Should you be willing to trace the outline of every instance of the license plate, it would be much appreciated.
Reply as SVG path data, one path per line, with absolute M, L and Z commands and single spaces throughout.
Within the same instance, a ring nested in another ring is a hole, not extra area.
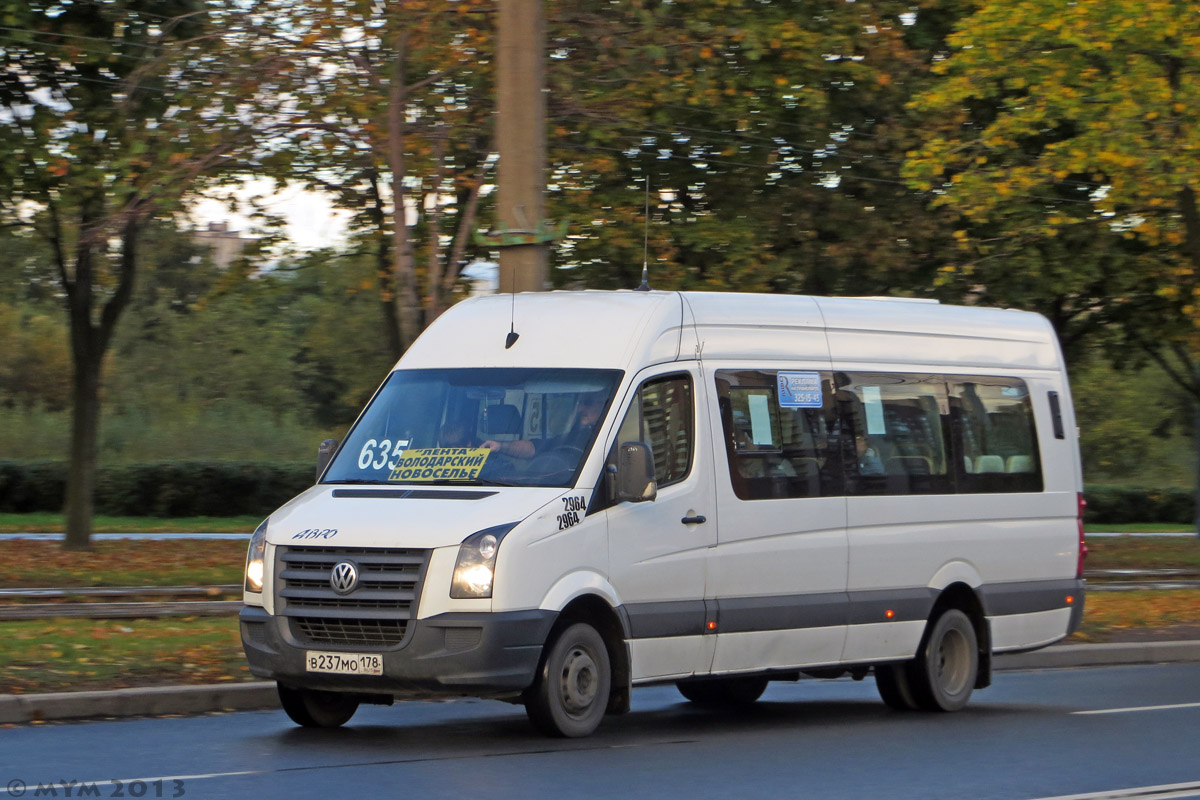
M 364 654 L 329 652 L 307 651 L 305 660 L 307 672 L 312 672 L 356 675 L 382 675 L 383 671 L 382 656 L 377 654 Z

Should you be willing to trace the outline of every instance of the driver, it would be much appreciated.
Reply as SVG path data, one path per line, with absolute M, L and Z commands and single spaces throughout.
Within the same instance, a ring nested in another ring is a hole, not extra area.
M 606 398 L 605 391 L 582 394 L 577 402 L 574 421 L 568 430 L 560 436 L 535 440 L 521 439 L 503 442 L 492 440 L 484 441 L 481 446 L 502 454 L 518 458 L 529 459 L 541 453 L 560 448 L 570 448 L 582 451 L 588 446 L 603 410 Z

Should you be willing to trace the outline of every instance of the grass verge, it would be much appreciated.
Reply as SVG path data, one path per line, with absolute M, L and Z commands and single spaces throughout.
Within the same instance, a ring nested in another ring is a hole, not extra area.
M 1188 524 L 1160 523 L 1101 524 L 1086 523 L 1085 528 L 1085 533 L 1183 533 L 1195 531 L 1195 526 Z
M 156 685 L 221 683 L 252 681 L 241 648 L 236 618 L 178 618 L 149 620 L 84 620 L 62 619 L 0 623 L 0 636 L 6 644 L 0 650 L 0 693 L 30 693 L 122 688 Z
M 1200 570 L 1200 538 L 1134 537 L 1093 539 L 1088 541 L 1089 552 L 1085 564 L 1086 570 L 1139 569 L 1177 569 Z
M 18 540 L 0 542 L 0 588 L 118 586 L 180 586 L 241 584 L 247 544 L 237 540 L 169 540 L 135 541 L 126 540 L 95 542 L 90 552 L 71 552 L 54 542 Z
M 1069 641 L 1077 642 L 1145 641 L 1159 639 L 1200 639 L 1200 589 L 1182 589 L 1164 591 L 1092 592 L 1087 595 L 1084 616 L 1081 628 Z

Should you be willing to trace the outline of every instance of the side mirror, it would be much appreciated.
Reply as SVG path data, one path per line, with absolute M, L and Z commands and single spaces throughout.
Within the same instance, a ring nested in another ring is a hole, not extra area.
M 642 442 L 623 442 L 617 448 L 614 498 L 615 502 L 638 502 L 653 501 L 657 495 L 657 486 L 654 475 L 654 468 L 651 446 Z
M 328 439 L 323 441 L 319 444 L 316 471 L 316 480 L 319 480 L 332 458 L 339 444 L 339 440 L 335 439 Z

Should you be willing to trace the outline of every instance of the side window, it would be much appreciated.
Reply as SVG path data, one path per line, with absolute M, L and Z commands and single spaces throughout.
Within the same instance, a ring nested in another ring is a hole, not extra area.
M 1042 492 L 1043 484 L 1037 438 L 1030 394 L 1024 381 L 1008 378 L 956 376 L 950 379 L 950 398 L 953 408 L 954 433 L 960 455 L 956 467 L 961 493 Z
M 649 380 L 640 387 L 618 430 L 616 445 L 626 442 L 641 441 L 650 445 L 655 466 L 655 478 L 660 489 L 683 480 L 690 470 L 694 448 L 694 403 L 691 377 L 687 375 L 673 375 Z
M 950 493 L 954 491 L 949 463 L 946 428 L 949 416 L 949 404 L 944 379 L 938 375 L 878 373 L 837 373 L 839 411 L 854 441 L 854 456 L 846 463 L 849 493 L 863 495 L 924 494 Z
M 717 370 L 715 379 L 731 482 L 736 495 L 743 500 L 834 496 L 843 494 L 841 444 L 831 374 L 827 372 L 804 371 Z

